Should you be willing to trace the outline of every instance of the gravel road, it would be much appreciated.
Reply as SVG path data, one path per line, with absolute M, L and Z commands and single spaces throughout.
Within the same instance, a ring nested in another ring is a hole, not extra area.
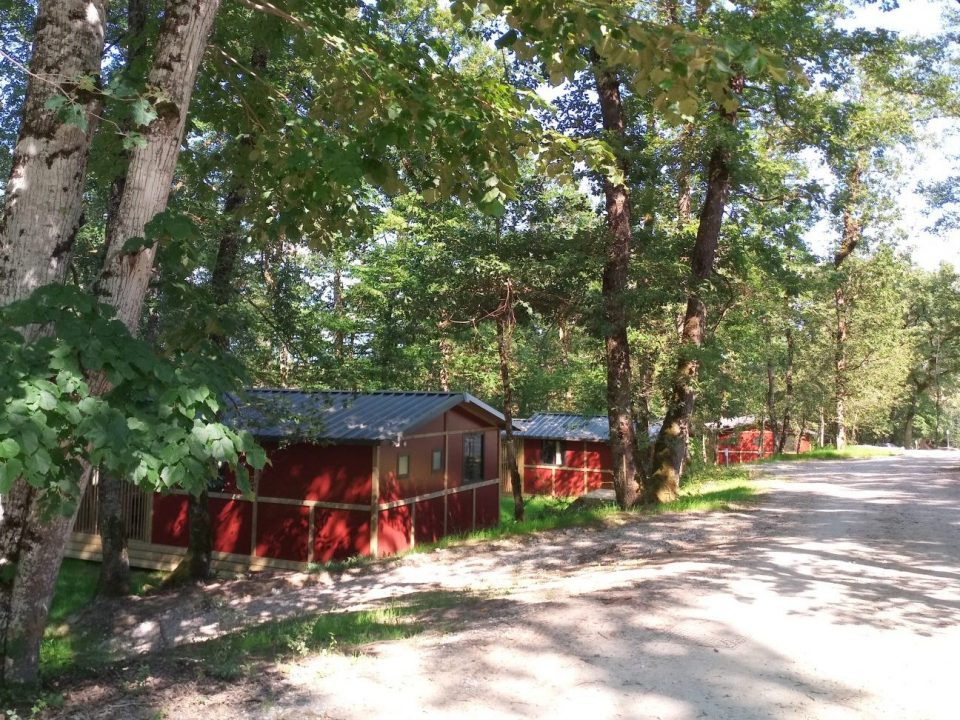
M 654 718 L 675 720 L 699 718 L 846 718 L 960 718 L 960 453 L 919 452 L 893 458 L 860 461 L 787 463 L 769 468 L 777 478 L 757 513 L 733 519 L 739 537 L 703 548 L 664 553 L 635 564 L 631 558 L 577 570 L 550 587 L 521 587 L 508 595 L 510 611 L 458 632 L 378 645 L 356 659 L 329 655 L 286 669 L 289 688 L 265 717 L 330 718 Z
M 769 489 L 757 506 L 743 511 L 647 518 L 604 529 L 578 529 L 415 556 L 327 580 L 310 579 L 252 593 L 240 585 L 223 588 L 220 599 L 194 612 L 182 597 L 175 609 L 134 603 L 120 635 L 131 636 L 139 617 L 162 615 L 156 637 L 172 645 L 229 629 L 230 618 L 279 617 L 317 609 L 366 607 L 427 590 L 483 592 L 456 620 L 407 640 L 374 644 L 356 656 L 329 653 L 271 669 L 270 677 L 215 689 L 202 683 L 144 692 L 135 703 L 136 710 L 168 717 L 364 720 L 375 717 L 450 719 L 552 718 L 691 720 L 695 718 L 956 719 L 960 712 L 960 453 L 929 451 L 871 460 L 789 463 L 768 466 Z M 88 702 L 86 715 L 70 702 L 63 717 L 94 717 Z M 113 717 L 106 693 L 96 717 Z M 125 696 L 123 717 L 138 716 Z

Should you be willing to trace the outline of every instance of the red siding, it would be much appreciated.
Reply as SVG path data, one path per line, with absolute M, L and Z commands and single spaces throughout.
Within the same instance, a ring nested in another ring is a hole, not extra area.
M 213 551 L 249 555 L 251 548 L 252 518 L 252 503 L 240 500 L 229 500 L 217 498 L 210 498 L 209 503 L 213 534 Z
M 574 496 L 583 494 L 585 486 L 585 473 L 581 470 L 557 469 L 554 484 L 554 493 L 558 496 Z
M 307 561 L 309 518 L 309 507 L 276 504 L 260 502 L 258 506 L 256 556 L 275 558 L 303 562 Z
M 410 506 L 401 506 L 396 508 L 380 511 L 378 523 L 378 554 L 382 556 L 392 554 L 410 548 L 411 512 Z
M 370 480 L 372 475 L 372 448 L 368 445 L 337 445 L 325 446 L 301 443 L 285 447 L 270 453 L 271 464 L 262 471 L 258 487 L 258 494 L 262 497 L 276 497 L 349 503 L 369 503 L 371 492 Z
M 447 432 L 480 430 L 490 426 L 491 423 L 483 420 L 472 414 L 457 408 L 455 408 L 447 413 Z
M 320 508 L 314 508 L 315 537 L 314 542 L 314 562 L 327 562 L 335 560 L 343 560 L 356 555 L 368 555 L 370 551 L 370 513 L 366 512 Z
M 553 490 L 553 471 L 547 468 L 527 467 L 524 470 L 524 492 L 528 494 L 551 494 Z
M 153 498 L 153 505 L 151 542 L 158 544 L 186 547 L 188 542 L 188 498 L 184 495 L 165 495 L 155 494 Z
M 438 540 L 444 535 L 444 497 L 440 497 L 415 503 L 415 540 L 416 544 L 433 542 Z
M 383 443 L 380 447 L 380 497 L 382 503 L 443 490 L 443 472 L 432 472 L 432 454 L 435 449 L 443 450 L 443 436 L 432 438 L 417 439 L 405 441 L 399 448 L 390 443 Z M 409 476 L 401 478 L 397 476 L 398 458 L 402 455 L 407 455 L 409 459 Z M 460 436 L 454 436 L 450 442 L 462 441 Z
M 773 433 L 769 430 L 764 430 L 762 438 L 762 454 L 760 449 L 761 437 L 761 430 L 753 428 L 740 431 L 729 431 L 719 434 L 717 443 L 716 460 L 718 464 L 730 464 L 754 461 L 762 457 L 768 457 L 775 452 Z
M 452 494 L 447 497 L 447 534 L 460 534 L 468 532 L 472 529 L 473 503 L 472 493 L 465 491 Z
M 500 515 L 499 502 L 499 487 L 494 485 L 476 489 L 477 496 L 476 499 L 476 528 L 484 528 L 493 527 L 499 524 Z

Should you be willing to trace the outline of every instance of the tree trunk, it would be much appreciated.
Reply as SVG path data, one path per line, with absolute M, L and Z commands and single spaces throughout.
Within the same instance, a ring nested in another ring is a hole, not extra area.
M 614 489 L 619 506 L 625 509 L 635 504 L 639 492 L 634 455 L 635 441 L 631 408 L 632 404 L 630 354 L 627 332 L 626 298 L 632 238 L 630 206 L 627 188 L 622 182 L 615 184 L 605 177 L 603 182 L 609 235 L 602 284 L 604 308 L 607 375 L 607 400 Z M 596 81 L 604 129 L 615 145 L 623 143 L 624 121 L 619 81 L 611 71 L 597 69 Z
M 788 327 L 785 332 L 787 352 L 785 374 L 784 410 L 779 441 L 776 452 L 781 455 L 784 451 L 787 437 L 790 425 L 790 417 L 793 398 L 793 373 L 794 351 L 795 348 L 793 332 L 792 328 Z
M 511 373 L 511 348 L 512 334 L 515 324 L 513 313 L 511 293 L 508 288 L 507 300 L 505 302 L 505 310 L 496 317 L 497 337 L 503 398 L 503 410 L 505 421 L 504 445 L 506 450 L 514 503 L 514 519 L 521 522 L 524 518 L 524 502 L 522 492 L 522 482 L 516 456 L 512 424 L 513 416 L 513 403 Z
M 130 570 L 126 529 L 121 515 L 122 509 L 121 497 L 123 478 L 100 470 L 98 485 L 98 510 L 102 555 L 98 592 L 108 596 L 121 596 L 129 593 L 130 583 Z M 128 23 L 125 66 L 128 72 L 142 60 L 146 49 L 145 33 L 147 14 L 147 0 L 128 0 Z M 126 167 L 129 161 L 129 151 L 123 151 L 120 158 L 124 168 L 112 181 L 107 206 L 107 228 L 115 224 L 126 180 Z
M 775 405 L 775 375 L 773 361 L 769 358 L 766 363 L 767 381 L 766 408 L 772 436 L 774 451 L 779 444 L 778 429 Z M 761 459 L 763 455 L 762 450 L 765 446 L 765 441 L 761 433 Z
M 708 166 L 706 194 L 700 215 L 698 229 L 691 260 L 691 280 L 681 338 L 680 355 L 663 423 L 655 444 L 652 472 L 644 487 L 643 499 L 644 503 L 660 503 L 672 501 L 678 496 L 680 477 L 688 449 L 689 426 L 695 403 L 695 387 L 699 366 L 698 354 L 704 338 L 706 319 L 706 307 L 700 295 L 701 287 L 712 274 L 730 182 L 729 151 L 721 145 L 713 149 Z M 736 121 L 736 112 L 721 115 L 731 127 Z M 736 78 L 730 83 L 736 93 L 742 90 L 742 79 Z
M 166 205 L 195 76 L 217 8 L 218 0 L 169 0 L 148 82 L 164 100 L 156 107 L 159 116 L 145 132 L 146 146 L 133 151 L 115 226 L 109 236 L 106 264 L 98 285 L 128 328 L 136 328 L 152 268 L 155 247 L 125 253 L 124 244 L 132 238 L 143 236 L 145 224 Z M 73 517 L 47 519 L 34 491 L 18 482 L 8 497 L 0 527 L 0 565 L 5 569 L 0 585 L 0 645 L 4 651 L 3 682 L 28 682 L 36 679 L 40 641 Z M 3 220 L 5 235 L 11 231 L 11 217 L 18 217 L 24 207 L 32 210 L 28 219 L 38 242 L 30 244 L 30 257 L 4 251 L 2 303 L 10 302 L 40 284 L 62 277 L 59 258 L 68 251 L 78 224 L 77 209 L 89 142 L 48 119 L 49 138 L 32 137 L 45 152 L 40 161 L 62 171 L 61 160 L 84 157 L 70 165 L 74 175 L 58 176 L 59 186 L 49 187 L 50 176 L 41 172 L 29 186 L 33 165 L 22 158 L 15 166 L 11 184 L 18 203 L 7 197 L 7 209 L 18 204 Z M 76 75 L 75 58 L 65 59 L 64 49 L 75 56 L 99 55 L 102 45 L 103 3 L 69 1 L 42 8 L 34 56 L 41 77 Z M 56 233 L 42 229 L 47 217 L 38 215 L 41 210 L 60 217 L 57 227 L 69 231 L 57 256 L 49 244 Z M 24 125 L 28 139 L 42 119 L 43 100 L 27 102 Z M 10 269 L 22 275 L 31 269 L 39 272 L 28 284 L 12 282 Z M 83 467 L 77 487 L 81 497 L 89 482 L 91 467 Z M 91 391 L 103 393 L 107 384 L 101 379 L 91 384 Z M 28 224 L 18 219 L 15 234 L 26 235 Z M 49 196 L 39 204 L 29 199 L 35 193 Z
M 82 192 L 99 102 L 97 94 L 79 89 L 80 78 L 99 78 L 106 19 L 105 0 L 42 0 L 39 4 L 22 118 L 0 220 L 0 307 L 29 296 L 36 288 L 65 281 L 76 235 L 82 223 Z M 0 685 L 26 683 L 36 680 L 40 646 L 52 594 L 73 517 L 45 517 L 41 494 L 20 479 L 4 498 L 0 522 L 0 649 L 3 659 L 0 669 Z M 61 122 L 56 111 L 47 106 L 51 99 L 63 95 L 72 96 L 87 126 L 85 130 Z M 27 342 L 37 338 L 39 328 L 23 329 Z M 79 486 L 82 493 L 90 473 L 85 473 Z
M 98 84 L 103 50 L 106 14 L 106 0 L 43 0 L 39 6 L 22 118 L 0 220 L 0 307 L 29 296 L 39 286 L 63 283 L 70 263 L 74 241 L 82 222 L 82 195 L 91 141 L 95 130 L 99 98 L 97 93 L 78 89 L 78 79 L 92 77 Z M 76 99 L 87 127 L 83 129 L 61 122 L 57 111 L 47 107 L 48 102 L 63 95 Z M 37 329 L 33 329 L 28 340 L 36 335 Z
M 155 244 L 130 251 L 124 245 L 134 238 L 143 237 L 146 224 L 166 208 L 195 80 L 220 0 L 167 0 L 164 19 L 147 83 L 163 101 L 156 105 L 158 116 L 144 132 L 146 144 L 132 150 L 126 181 L 117 212 L 117 221 L 108 233 L 106 258 L 98 283 L 99 289 L 116 311 L 117 316 L 132 332 L 136 332 L 145 295 L 152 272 L 156 248 Z
M 835 291 L 835 305 L 836 317 L 834 366 L 835 374 L 835 444 L 838 449 L 843 449 L 847 445 L 845 412 L 848 388 L 846 346 L 849 332 L 849 318 L 843 278 L 838 276 Z M 839 270 L 844 262 L 855 250 L 861 238 L 862 228 L 854 213 L 855 204 L 860 194 L 861 186 L 862 165 L 859 159 L 850 170 L 847 179 L 847 189 L 848 195 L 842 217 L 843 229 L 841 243 L 834 257 L 834 269 Z
M 848 325 L 846 303 L 844 290 L 842 286 L 835 288 L 835 303 L 836 317 L 834 366 L 835 370 L 835 444 L 838 449 L 842 449 L 847 445 L 846 438 L 845 406 L 847 397 L 847 373 L 846 344 L 848 336 Z
M 102 557 L 98 585 L 98 593 L 107 596 L 124 596 L 130 593 L 130 572 L 127 537 L 127 530 L 124 524 L 122 510 L 122 480 L 101 468 L 97 484 L 98 502 L 98 519 L 102 550 Z

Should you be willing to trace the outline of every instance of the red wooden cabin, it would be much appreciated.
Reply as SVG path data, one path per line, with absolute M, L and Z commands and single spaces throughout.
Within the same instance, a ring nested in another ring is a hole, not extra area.
M 721 428 L 718 432 L 715 454 L 715 464 L 724 465 L 755 461 L 775 454 L 774 434 L 771 430 L 760 427 L 753 421 L 733 425 L 734 421 L 721 421 Z M 797 451 L 801 453 L 809 452 L 812 446 L 809 434 L 805 432 L 801 437 L 798 445 L 796 436 L 788 436 L 784 446 L 788 452 Z M 722 427 L 725 423 L 729 424 L 726 428 Z
M 560 496 L 578 496 L 593 490 L 612 487 L 612 476 L 608 418 L 604 416 L 588 416 L 553 413 L 543 413 L 515 423 L 520 429 L 513 433 L 518 442 L 518 456 L 524 493 Z
M 235 406 L 227 421 L 252 431 L 267 449 L 270 464 L 254 478 L 255 494 L 251 499 L 240 495 L 231 474 L 225 472 L 209 494 L 214 530 L 215 564 L 225 568 L 272 567 L 293 568 L 360 555 L 388 555 L 444 536 L 496 525 L 499 521 L 499 435 L 505 420 L 499 412 L 466 393 L 382 392 L 363 394 L 282 390 L 255 390 Z M 143 506 L 131 514 L 130 563 L 146 567 L 171 568 L 183 553 L 188 537 L 187 495 L 177 491 L 137 499 L 133 490 L 134 505 Z M 81 508 L 70 549 L 73 556 L 96 558 L 99 552 L 94 493 Z

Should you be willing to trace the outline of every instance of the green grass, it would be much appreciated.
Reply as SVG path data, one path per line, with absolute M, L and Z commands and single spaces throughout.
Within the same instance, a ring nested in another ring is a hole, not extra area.
M 693 512 L 729 509 L 733 505 L 750 501 L 759 491 L 759 486 L 752 478 L 749 466 L 735 465 L 726 467 L 714 466 L 707 466 L 693 473 L 680 488 L 680 497 L 675 501 L 658 506 L 643 509 L 644 512 Z
M 72 632 L 67 621 L 71 615 L 90 605 L 95 598 L 100 567 L 99 563 L 73 559 L 64 559 L 56 585 L 40 654 L 41 674 L 54 675 L 74 666 L 79 662 L 95 661 L 99 658 L 95 648 L 96 643 Z M 133 570 L 131 574 L 131 593 L 139 596 L 159 584 L 163 574 Z
M 232 680 L 248 674 L 256 664 L 266 661 L 275 662 L 324 651 L 352 650 L 358 646 L 377 641 L 402 639 L 422 632 L 424 625 L 415 619 L 422 606 L 418 604 L 407 605 L 394 604 L 368 611 L 314 614 L 287 620 L 271 621 L 237 631 L 223 637 L 184 647 L 176 652 L 175 658 L 197 661 L 206 674 L 217 679 Z
M 862 445 L 852 445 L 840 450 L 832 446 L 817 448 L 805 453 L 797 454 L 793 453 L 778 455 L 763 460 L 760 462 L 794 461 L 848 459 L 859 459 L 894 456 L 902 454 L 903 450 L 899 448 L 890 448 Z

